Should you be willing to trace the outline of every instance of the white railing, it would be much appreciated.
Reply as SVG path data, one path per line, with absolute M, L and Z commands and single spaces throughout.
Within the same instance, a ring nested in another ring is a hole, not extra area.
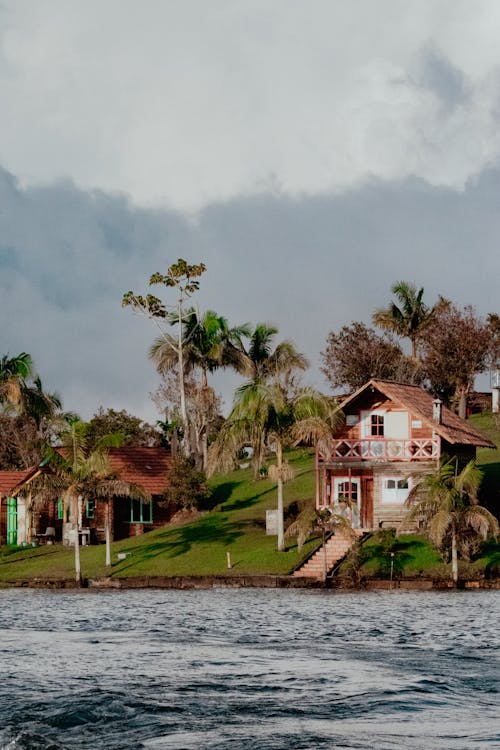
M 333 442 L 331 459 L 335 459 L 402 461 L 420 461 L 436 459 L 440 456 L 440 442 L 438 437 L 428 439 L 415 439 L 385 440 L 381 439 L 337 440 Z

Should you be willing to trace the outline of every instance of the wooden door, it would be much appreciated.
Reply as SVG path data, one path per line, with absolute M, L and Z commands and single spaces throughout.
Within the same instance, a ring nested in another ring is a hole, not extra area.
M 361 504 L 361 527 L 367 529 L 373 529 L 373 523 L 374 498 L 373 487 L 373 476 L 368 477 L 363 477 L 362 481 Z

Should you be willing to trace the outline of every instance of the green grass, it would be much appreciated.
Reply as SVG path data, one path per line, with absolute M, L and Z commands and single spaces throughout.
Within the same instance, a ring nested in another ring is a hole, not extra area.
M 396 537 L 389 529 L 375 534 L 366 540 L 359 551 L 349 555 L 339 569 L 339 577 L 346 579 L 386 579 L 390 577 L 392 558 L 394 579 L 411 579 L 418 578 L 449 579 L 451 575 L 451 566 L 429 542 L 424 536 L 413 534 L 407 534 Z M 478 559 L 473 562 L 459 561 L 459 577 L 465 579 L 471 579 L 483 576 L 494 578 L 500 576 L 500 544 L 491 540 L 483 545 Z
M 276 487 L 269 479 L 254 481 L 250 468 L 215 477 L 212 481 L 214 509 L 189 522 L 173 526 L 166 526 L 141 536 L 116 542 L 112 546 L 112 570 L 104 568 L 105 550 L 103 545 L 81 548 L 82 575 L 87 578 L 111 575 L 113 577 L 199 575 L 287 574 L 310 552 L 318 545 L 318 539 L 311 539 L 299 553 L 295 543 L 289 543 L 286 553 L 277 553 L 275 537 L 265 535 L 265 510 L 276 507 Z M 0 584 L 33 579 L 71 579 L 73 575 L 73 550 L 57 545 L 34 548 L 0 548 Z M 395 542 L 394 555 L 395 574 L 399 577 L 449 577 L 449 567 L 424 538 L 411 535 L 399 537 Z M 294 450 L 287 457 L 296 470 L 296 478 L 285 486 L 285 503 L 287 507 L 313 500 L 315 485 L 312 451 Z M 485 473 L 483 502 L 498 513 L 500 506 L 500 448 L 478 450 L 478 463 Z M 390 553 L 377 534 L 362 547 L 361 559 L 357 563 L 361 575 L 367 577 L 388 576 L 390 568 Z M 461 575 L 500 574 L 500 546 L 492 543 L 484 547 L 479 559 L 471 564 L 461 563 Z M 495 426 L 492 415 L 481 414 L 471 417 L 471 423 L 500 446 L 500 431 Z M 117 558 L 117 552 L 128 552 L 127 558 L 120 562 Z M 231 554 L 232 568 L 227 570 L 227 551 Z M 348 565 L 342 569 L 345 575 L 349 574 Z
M 310 540 L 299 553 L 294 542 L 289 543 L 287 551 L 280 553 L 276 551 L 276 537 L 265 535 L 265 511 L 276 507 L 276 486 L 269 479 L 254 481 L 250 468 L 214 478 L 213 483 L 215 508 L 190 522 L 174 526 L 166 526 L 143 535 L 113 543 L 111 576 L 116 577 L 151 575 L 203 575 L 286 574 L 317 545 L 317 540 Z M 15 549 L 3 547 L 0 551 L 0 582 L 41 578 L 61 579 L 73 577 L 73 550 L 64 548 L 60 544 L 35 548 Z M 288 459 L 296 471 L 296 478 L 285 486 L 285 506 L 314 500 L 314 460 L 311 451 L 296 450 L 289 453 Z M 81 548 L 81 562 L 82 574 L 85 578 L 109 575 L 104 565 L 105 548 L 101 545 Z M 127 558 L 121 562 L 117 560 L 117 552 L 128 552 Z M 227 551 L 231 554 L 232 569 L 227 570 Z
M 474 414 L 470 417 L 470 421 L 473 426 L 492 440 L 497 445 L 496 449 L 479 448 L 477 452 L 477 462 L 484 473 L 484 478 L 481 490 L 481 502 L 498 516 L 500 516 L 500 429 L 496 427 L 494 419 L 491 413 Z

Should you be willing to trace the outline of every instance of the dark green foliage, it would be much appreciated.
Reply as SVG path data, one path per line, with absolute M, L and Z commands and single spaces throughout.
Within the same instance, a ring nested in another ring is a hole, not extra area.
M 207 485 L 204 472 L 195 469 L 194 463 L 192 459 L 180 454 L 173 459 L 171 470 L 169 474 L 169 487 L 164 496 L 164 504 L 179 509 L 204 509 L 209 505 L 210 491 Z
M 112 408 L 105 410 L 101 406 L 98 411 L 87 424 L 86 438 L 89 449 L 93 450 L 101 438 L 110 434 L 119 433 L 123 434 L 123 446 L 157 446 L 162 444 L 162 436 L 155 427 L 130 414 L 125 410 L 117 411 Z

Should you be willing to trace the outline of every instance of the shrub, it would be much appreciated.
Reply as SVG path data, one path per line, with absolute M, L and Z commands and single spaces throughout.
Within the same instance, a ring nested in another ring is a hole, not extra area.
M 194 463 L 191 459 L 182 455 L 178 455 L 173 458 L 171 469 L 169 475 L 169 486 L 164 495 L 163 505 L 167 505 L 176 509 L 201 509 L 207 506 L 210 495 L 210 490 L 207 485 L 205 473 L 194 468 Z

